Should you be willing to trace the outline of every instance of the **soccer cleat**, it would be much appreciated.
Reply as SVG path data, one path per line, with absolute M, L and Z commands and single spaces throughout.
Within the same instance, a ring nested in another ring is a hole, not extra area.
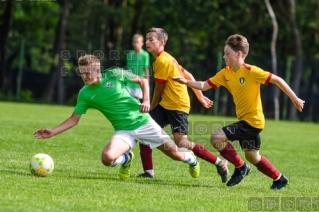
M 281 176 L 278 180 L 274 181 L 273 182 L 272 186 L 270 188 L 274 190 L 278 190 L 284 187 L 288 184 L 289 184 L 289 181 L 287 177 L 283 175 L 281 175 Z
M 200 173 L 200 165 L 198 161 L 197 161 L 196 165 L 189 165 L 189 171 L 190 175 L 194 178 L 198 178 Z
M 221 176 L 222 183 L 226 183 L 227 181 L 229 172 L 228 167 L 228 162 L 227 160 L 222 158 L 220 162 L 216 165 L 215 165 L 217 169 L 217 173 Z
M 136 177 L 141 178 L 154 178 L 156 177 L 148 172 L 145 172 L 140 174 Z
M 238 168 L 235 168 L 235 170 L 232 176 L 230 177 L 232 178 L 228 181 L 226 185 L 229 186 L 233 186 L 241 182 L 244 177 L 248 175 L 251 171 L 251 169 L 249 165 L 245 163 L 244 164 L 244 165 Z
M 130 169 L 134 156 L 133 152 L 130 152 L 130 157 L 129 161 L 125 162 L 127 163 L 122 164 L 119 170 L 119 178 L 122 180 L 126 180 L 130 178 Z

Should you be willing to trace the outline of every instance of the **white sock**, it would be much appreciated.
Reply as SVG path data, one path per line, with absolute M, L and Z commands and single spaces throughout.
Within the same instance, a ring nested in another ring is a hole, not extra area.
M 215 165 L 219 164 L 219 163 L 221 160 L 218 156 L 215 163 Z
M 273 181 L 275 181 L 279 180 L 282 175 L 281 173 L 278 178 L 275 180 Z
M 109 166 L 111 167 L 115 167 L 125 163 L 128 161 L 129 161 L 130 157 L 131 156 L 127 153 L 126 153 L 122 155 L 114 161 L 114 163 Z
M 185 159 L 184 157 L 184 162 L 189 164 L 192 165 L 196 165 L 197 163 L 196 156 L 195 158 L 194 154 L 192 154 L 189 150 L 184 148 L 180 148 L 184 153 L 185 157 L 184 155 Z
M 153 176 L 154 176 L 154 170 L 145 170 L 145 172 L 147 172 Z

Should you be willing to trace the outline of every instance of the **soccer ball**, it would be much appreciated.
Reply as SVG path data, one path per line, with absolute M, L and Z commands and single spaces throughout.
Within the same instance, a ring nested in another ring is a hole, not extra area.
M 54 169 L 54 163 L 52 158 L 48 155 L 43 153 L 40 153 L 33 156 L 31 161 L 30 164 L 30 170 L 32 174 L 43 177 L 51 175 Z

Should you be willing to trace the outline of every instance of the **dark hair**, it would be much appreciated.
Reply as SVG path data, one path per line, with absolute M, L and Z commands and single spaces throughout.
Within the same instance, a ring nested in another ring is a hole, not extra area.
M 234 50 L 236 52 L 240 51 L 246 56 L 248 54 L 249 50 L 249 44 L 247 39 L 243 36 L 238 34 L 234 34 L 234 35 L 229 36 L 225 43 L 226 45 L 230 46 L 232 50 Z

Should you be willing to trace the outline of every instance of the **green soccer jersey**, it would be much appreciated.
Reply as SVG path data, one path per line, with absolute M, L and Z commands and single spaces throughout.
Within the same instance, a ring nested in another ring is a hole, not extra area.
M 147 113 L 142 113 L 139 111 L 140 107 L 140 103 L 136 99 L 131 96 L 125 87 L 124 83 L 132 82 L 132 75 L 131 73 L 119 68 L 112 69 L 106 70 L 102 73 L 102 78 L 99 84 L 95 85 L 85 85 L 80 91 L 78 95 L 77 103 L 74 110 L 74 114 L 85 114 L 89 108 L 95 108 L 101 112 L 111 123 L 115 130 L 134 130 L 138 128 L 146 123 L 150 120 L 150 115 Z
M 134 50 L 129 51 L 129 52 L 127 55 L 127 66 L 132 73 L 139 76 L 147 78 L 146 77 L 145 68 L 149 68 L 150 64 L 150 60 L 148 52 L 142 49 L 140 53 L 139 51 L 138 53 Z M 127 83 L 127 86 L 131 88 L 138 88 L 141 87 L 137 84 L 131 83 Z

